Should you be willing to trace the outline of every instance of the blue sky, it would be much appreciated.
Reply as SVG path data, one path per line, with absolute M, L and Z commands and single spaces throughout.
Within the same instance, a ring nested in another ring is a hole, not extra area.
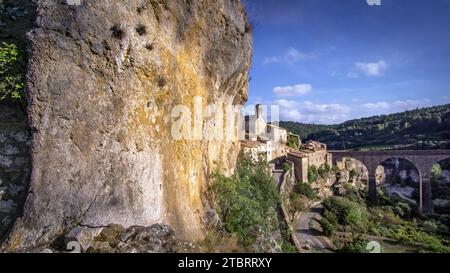
M 246 4 L 251 20 L 254 25 L 254 53 L 248 104 L 265 103 L 275 103 L 280 105 L 281 120 L 292 120 L 307 123 L 333 124 L 356 118 L 375 115 L 393 113 L 420 107 L 450 103 L 450 0 L 381 0 L 381 6 L 369 6 L 366 0 L 246 0 Z

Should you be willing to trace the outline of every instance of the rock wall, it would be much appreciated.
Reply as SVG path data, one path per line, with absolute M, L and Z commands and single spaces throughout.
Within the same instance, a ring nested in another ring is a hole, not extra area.
M 26 194 L 27 190 L 31 167 L 29 150 L 30 142 L 30 134 L 25 113 L 21 110 L 20 106 L 16 105 L 0 104 L 0 241 L 12 226 L 16 218 L 20 215 Z
M 233 170 L 239 148 L 235 138 L 228 142 L 220 140 L 177 141 L 172 137 L 171 129 L 175 119 L 170 115 L 173 107 L 182 103 L 192 110 L 195 96 L 203 97 L 203 104 L 242 104 L 246 101 L 252 48 L 251 30 L 243 7 L 238 0 L 201 1 L 197 0 L 95 0 L 81 0 L 82 5 L 68 5 L 67 1 L 38 0 L 36 28 L 28 34 L 31 44 L 27 81 L 30 123 L 32 134 L 32 171 L 29 194 L 26 201 L 23 217 L 16 222 L 5 248 L 10 251 L 48 243 L 75 226 L 102 227 L 113 223 L 127 227 L 135 225 L 149 226 L 155 223 L 170 224 L 181 239 L 196 240 L 201 238 L 210 213 L 207 197 L 208 183 L 211 173 L 218 168 L 229 172 Z M 226 125 L 210 120 L 212 128 L 220 131 Z

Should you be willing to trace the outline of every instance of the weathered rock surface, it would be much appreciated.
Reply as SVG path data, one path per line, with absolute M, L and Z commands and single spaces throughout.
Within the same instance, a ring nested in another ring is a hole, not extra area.
M 336 182 L 329 188 L 337 194 L 345 194 L 346 190 L 346 185 L 352 186 L 354 188 L 361 190 L 368 188 L 368 173 L 366 168 L 360 163 L 354 160 L 350 159 L 345 159 L 340 162 L 337 162 L 337 171 L 335 175 L 335 179 L 332 180 Z
M 336 181 L 336 177 L 335 175 L 330 173 L 330 175 L 324 178 L 319 177 L 316 182 L 312 183 L 311 182 L 311 187 L 315 190 L 319 199 L 323 200 L 333 195 L 333 185 L 334 185 Z
M 201 1 L 193 0 L 131 0 L 127 1 L 111 0 L 83 1 L 81 6 L 69 6 L 66 1 L 38 0 L 37 28 L 28 34 L 31 46 L 27 85 L 29 93 L 29 113 L 33 139 L 32 171 L 29 194 L 25 205 L 23 217 L 17 221 L 3 250 L 12 251 L 47 244 L 76 226 L 98 227 L 116 223 L 124 227 L 145 226 L 162 223 L 171 225 L 181 239 L 194 240 L 201 238 L 205 224 L 205 212 L 208 205 L 206 194 L 210 175 L 217 168 L 233 170 L 239 147 L 237 142 L 220 140 L 176 141 L 171 137 L 171 126 L 174 121 L 170 112 L 175 105 L 182 104 L 192 108 L 194 96 L 202 96 L 204 107 L 207 103 L 226 104 L 243 104 L 247 97 L 248 73 L 251 60 L 251 35 L 243 7 L 238 0 Z M 212 122 L 212 127 L 221 130 L 225 125 Z

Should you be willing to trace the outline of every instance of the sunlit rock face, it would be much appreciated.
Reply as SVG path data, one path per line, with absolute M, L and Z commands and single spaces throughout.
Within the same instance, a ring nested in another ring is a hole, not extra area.
M 113 223 L 128 227 L 134 225 L 148 226 L 157 223 L 169 224 L 179 237 L 190 240 L 200 239 L 204 232 L 209 207 L 207 193 L 211 174 L 218 168 L 229 172 L 233 170 L 239 148 L 237 137 L 227 141 L 219 139 L 177 140 L 172 137 L 172 126 L 177 117 L 171 117 L 173 107 L 182 104 L 193 110 L 195 96 L 201 97 L 201 107 L 213 103 L 219 106 L 227 104 L 243 104 L 247 99 L 248 73 L 251 61 L 252 38 L 244 9 L 238 0 L 201 1 L 193 0 L 135 0 L 121 1 L 111 0 L 81 1 L 81 5 L 68 5 L 66 1 L 39 0 L 36 28 L 28 34 L 31 43 L 27 85 L 29 92 L 29 117 L 32 130 L 32 175 L 23 217 L 17 221 L 6 245 L 6 250 L 20 249 L 50 242 L 74 226 L 100 227 Z M 209 126 L 219 131 L 227 126 L 226 122 L 209 120 Z

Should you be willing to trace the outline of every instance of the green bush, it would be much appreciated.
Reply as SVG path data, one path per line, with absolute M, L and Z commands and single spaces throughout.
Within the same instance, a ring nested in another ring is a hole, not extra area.
M 352 201 L 360 203 L 365 201 L 360 197 L 360 195 L 358 189 L 353 186 L 354 185 L 348 184 L 343 185 L 345 192 L 343 196 L 348 199 Z
M 412 215 L 412 209 L 410 205 L 406 203 L 400 202 L 395 205 L 394 210 L 395 214 L 404 219 L 410 219 Z
M 289 254 L 299 253 L 299 251 L 296 246 L 291 243 L 289 243 L 285 241 L 284 240 L 281 246 L 282 252 L 285 253 L 291 253 Z
M 390 238 L 398 241 L 403 244 L 412 245 L 415 247 L 419 247 L 425 252 L 450 253 L 449 241 L 444 229 L 442 229 L 443 224 L 430 217 L 418 227 L 415 220 L 410 220 L 412 217 L 412 210 L 409 204 L 401 202 L 397 203 L 390 199 L 389 196 L 380 194 L 387 199 L 382 201 L 383 205 L 379 206 L 368 207 L 365 203 L 350 200 L 351 196 L 332 197 L 327 199 L 323 202 L 324 207 L 323 220 L 320 222 L 325 232 L 330 233 L 327 229 L 333 228 L 354 234 L 368 234 Z M 346 252 L 364 252 L 367 250 L 361 248 L 362 244 L 359 239 L 346 245 L 339 251 Z
M 435 233 L 438 229 L 439 228 L 438 224 L 434 221 L 429 220 L 422 223 L 422 227 L 424 231 L 431 233 Z
M 286 162 L 282 164 L 282 169 L 286 172 L 292 171 L 291 170 L 291 165 L 288 163 Z
M 255 242 L 256 238 L 271 231 L 273 228 L 271 219 L 276 218 L 274 209 L 279 202 L 280 198 L 275 182 L 272 177 L 266 162 L 262 160 L 255 160 L 250 156 L 246 155 L 242 155 L 239 159 L 235 174 L 230 179 L 217 173 L 214 178 L 213 188 L 218 204 L 218 210 L 227 231 L 237 234 L 240 243 L 245 246 L 249 246 Z
M 298 182 L 295 190 L 298 194 L 302 195 L 310 199 L 314 199 L 317 198 L 317 194 L 315 190 L 312 188 L 310 184 L 306 183 Z
M 289 134 L 287 142 L 287 146 L 296 150 L 298 150 L 300 146 L 300 145 L 299 141 L 297 137 L 294 137 L 290 135 Z
M 400 225 L 393 229 L 392 230 L 390 236 L 391 237 L 399 241 L 406 243 L 416 244 L 420 244 L 425 250 L 437 253 L 450 253 L 450 247 L 443 244 L 443 243 L 437 236 L 429 234 L 423 231 L 422 231 L 411 225 L 403 224 L 405 225 Z
M 24 87 L 23 80 L 23 70 L 22 65 L 23 59 L 17 48 L 15 44 L 2 43 L 0 47 L 0 102 L 5 101 L 17 102 L 21 102 L 22 98 L 22 92 Z
M 292 237 L 291 237 L 293 232 L 285 221 L 280 221 L 279 224 L 279 229 L 281 233 L 283 240 L 281 244 L 281 248 L 283 253 L 298 253 L 298 249 L 296 247 L 292 242 Z
M 344 247 L 339 250 L 338 251 L 338 252 L 343 253 L 369 253 L 368 245 L 369 241 L 358 239 L 346 244 Z
M 313 183 L 317 181 L 319 175 L 318 172 L 317 168 L 313 165 L 308 168 L 308 181 L 309 183 Z
M 326 210 L 323 214 L 323 216 L 330 224 L 334 225 L 338 224 L 338 219 L 336 215 L 331 211 L 330 210 Z
M 321 218 L 320 221 L 319 221 L 323 230 L 324 235 L 330 237 L 334 235 L 335 230 L 335 226 L 326 218 Z
M 331 171 L 331 167 L 327 164 L 325 164 L 321 166 L 317 171 L 318 171 L 318 175 L 322 178 L 324 179 L 328 177 Z
M 433 165 L 431 172 L 431 178 L 435 178 L 440 177 L 442 173 L 442 169 L 440 165 L 438 164 L 434 164 L 436 165 Z
M 369 225 L 369 215 L 365 207 L 355 202 L 342 197 L 336 197 L 336 196 L 328 199 L 323 202 L 325 209 L 331 212 L 336 215 L 337 220 L 339 224 L 349 226 L 354 230 L 360 232 L 365 232 Z
M 391 197 L 386 194 L 382 189 L 378 187 L 377 189 L 377 193 L 378 205 L 381 206 L 393 206 L 394 204 L 394 203 L 391 198 Z
M 306 209 L 306 204 L 302 197 L 297 193 L 295 192 L 291 192 L 290 197 L 290 202 L 292 210 L 294 210 L 290 212 L 298 212 L 302 211 Z

